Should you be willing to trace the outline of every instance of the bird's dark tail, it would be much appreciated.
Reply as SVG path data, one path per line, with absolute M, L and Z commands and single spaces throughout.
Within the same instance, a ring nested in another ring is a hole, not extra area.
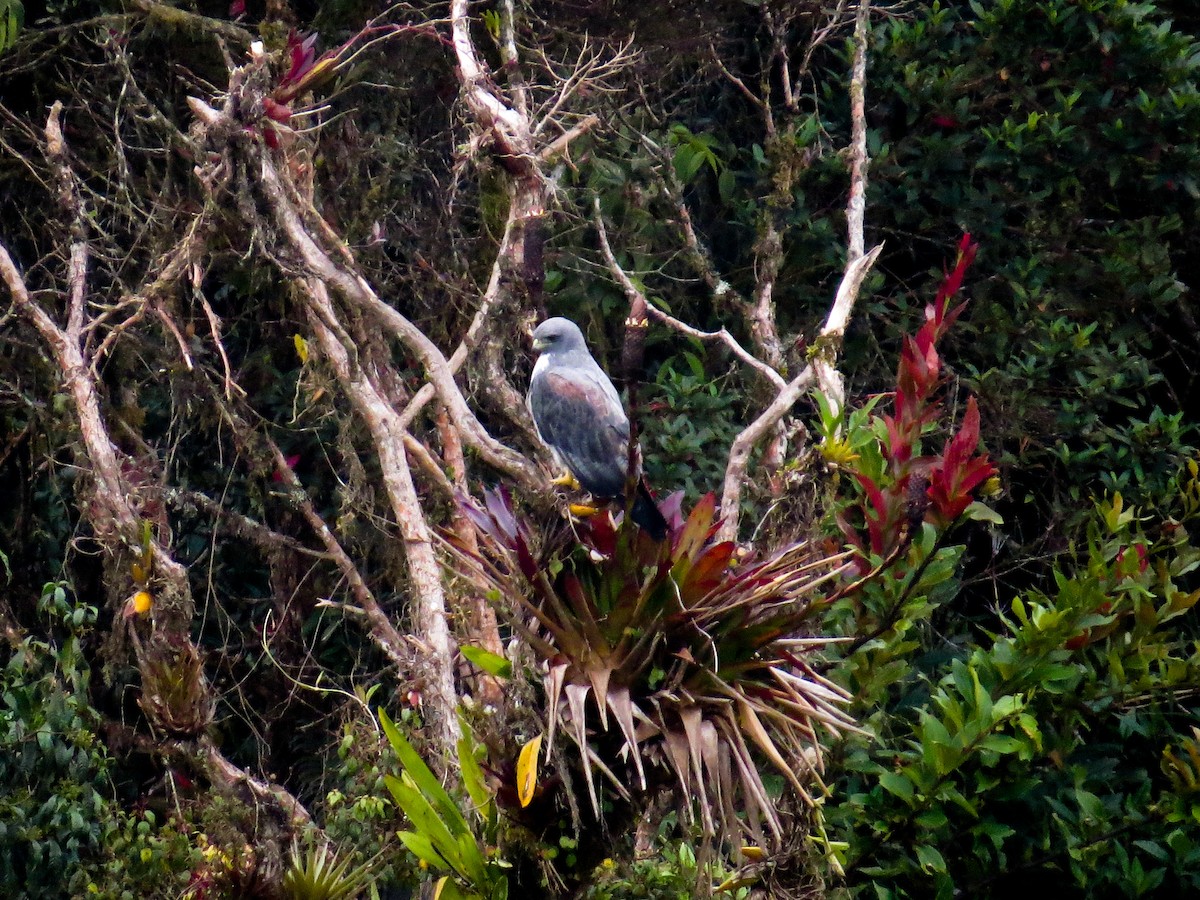
M 668 524 L 659 510 L 657 504 L 644 483 L 639 482 L 637 492 L 630 515 L 634 523 L 638 525 L 655 541 L 660 542 L 665 539 L 668 531 Z

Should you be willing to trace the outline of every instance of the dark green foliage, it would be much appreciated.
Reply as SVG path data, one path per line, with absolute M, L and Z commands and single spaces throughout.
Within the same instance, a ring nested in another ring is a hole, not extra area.
M 342 738 L 336 749 L 336 759 L 326 760 L 322 769 L 330 787 L 316 808 L 319 812 L 325 835 L 336 847 L 357 850 L 356 863 L 368 863 L 373 884 L 381 891 L 393 890 L 418 882 L 417 861 L 398 841 L 395 834 L 402 823 L 401 816 L 386 788 L 385 777 L 396 769 L 394 754 L 382 750 L 375 730 L 360 717 L 353 719 L 344 726 Z M 408 711 L 400 720 L 412 728 Z
M 662 839 L 658 842 L 659 855 L 634 861 L 624 870 L 612 859 L 606 859 L 595 871 L 591 885 L 582 896 L 587 900 L 691 900 L 696 896 L 697 862 L 693 847 L 687 842 L 674 843 Z M 740 900 L 750 895 L 749 887 L 740 887 L 719 895 Z
M 95 610 L 72 606 L 62 586 L 50 584 L 42 594 L 42 613 L 53 622 L 55 630 L 70 629 L 58 645 L 26 639 L 15 647 L 3 671 L 3 707 L 0 711 L 0 782 L 7 788 L 0 796 L 0 880 L 34 896 L 62 883 L 63 872 L 78 873 L 83 861 L 100 853 L 102 836 L 101 813 L 105 811 L 108 761 L 94 734 L 97 720 L 87 701 L 88 670 L 76 632 L 84 632 L 94 624 Z
M 1116 482 L 1135 499 L 1161 491 L 1194 441 L 1190 428 L 1171 419 L 1192 386 L 1189 362 L 1196 349 L 1186 282 L 1194 280 L 1195 234 L 1183 225 L 1200 213 L 1200 44 L 1172 28 L 1151 3 L 999 0 L 993 3 L 938 3 L 912 17 L 892 19 L 878 30 L 871 89 L 878 102 L 875 123 L 880 145 L 872 166 L 872 220 L 890 245 L 882 266 L 906 279 L 930 263 L 924 242 L 962 227 L 983 243 L 973 314 L 952 341 L 951 354 L 981 401 L 989 444 L 1012 469 L 1013 501 L 1035 505 L 1040 518 L 1075 514 L 1102 480 Z M 893 310 L 875 306 L 875 326 L 894 318 Z M 1022 512 L 1015 529 L 1038 527 Z
M 736 417 L 737 398 L 732 395 L 733 378 L 714 378 L 706 372 L 702 360 L 693 353 L 685 351 L 659 367 L 653 388 L 643 389 L 644 409 L 641 421 L 641 444 L 648 460 L 646 470 L 651 484 L 683 490 L 689 503 L 695 502 L 714 485 L 720 484 L 724 476 L 725 454 L 714 452 L 714 448 L 728 447 L 739 430 Z
M 876 740 L 850 740 L 836 758 L 842 776 L 827 814 L 831 829 L 850 839 L 846 862 L 850 885 L 874 885 L 877 897 L 951 897 L 957 889 L 985 896 L 1009 896 L 1024 887 L 1082 893 L 1087 896 L 1140 896 L 1160 886 L 1177 896 L 1200 888 L 1200 859 L 1194 835 L 1194 818 L 1200 811 L 1196 741 L 1189 699 L 1200 675 L 1194 588 L 1200 553 L 1183 523 L 1195 522 L 1198 471 L 1194 464 L 1153 518 L 1123 505 L 1120 495 L 1098 506 L 1085 538 L 1055 567 L 1053 588 L 1007 602 L 996 633 L 945 640 L 933 627 L 949 598 L 925 582 L 908 591 L 899 623 L 838 666 Z
M 101 719 L 88 700 L 91 672 L 83 653 L 83 641 L 96 622 L 96 609 L 72 602 L 64 585 L 47 584 L 39 605 L 49 640 L 27 637 L 14 644 L 0 675 L 0 785 L 0 879 L 9 898 L 96 894 L 116 898 L 162 892 L 174 896 L 187 882 L 194 855 L 187 837 L 172 823 L 161 824 L 152 812 L 126 814 L 117 803 L 109 778 L 112 762 L 96 732 Z

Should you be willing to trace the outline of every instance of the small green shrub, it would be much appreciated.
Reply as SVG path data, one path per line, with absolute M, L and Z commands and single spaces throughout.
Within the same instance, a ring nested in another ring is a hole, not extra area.
M 1200 859 L 1192 829 L 1200 808 L 1200 763 L 1188 700 L 1200 675 L 1200 632 L 1194 610 L 1200 550 L 1184 523 L 1195 522 L 1198 467 L 1193 462 L 1177 484 L 1176 497 L 1152 518 L 1124 505 L 1120 494 L 1098 504 L 1085 539 L 1055 563 L 1054 586 L 1010 601 L 996 631 L 973 642 L 945 637 L 930 625 L 941 604 L 931 594 L 919 607 L 906 600 L 909 618 L 877 636 L 839 666 L 840 677 L 851 686 L 874 740 L 848 739 L 835 756 L 834 801 L 825 811 L 831 832 L 849 842 L 845 863 L 850 885 L 881 897 L 1008 896 L 1036 884 L 1041 891 L 1083 891 L 1082 896 L 1142 896 L 1158 890 L 1181 897 L 1200 888 Z
M 0 674 L 0 847 L 0 882 L 13 900 L 73 894 L 119 898 L 176 894 L 186 885 L 195 856 L 187 836 L 172 822 L 160 824 L 153 813 L 127 813 L 117 805 L 109 778 L 113 764 L 97 734 L 100 717 L 88 700 L 91 672 L 83 653 L 83 641 L 97 621 L 95 608 L 73 601 L 63 584 L 46 584 L 38 604 L 51 640 L 26 637 L 15 644 Z
M 736 405 L 739 399 L 731 393 L 725 380 L 712 378 L 706 371 L 701 360 L 692 352 L 685 352 L 679 357 L 674 357 L 659 368 L 654 386 L 643 391 L 646 401 L 641 420 L 642 433 L 641 442 L 646 459 L 646 471 L 650 482 L 666 491 L 683 490 L 689 505 L 694 504 L 703 494 L 721 484 L 724 477 L 724 454 L 713 449 L 729 447 L 739 430 Z

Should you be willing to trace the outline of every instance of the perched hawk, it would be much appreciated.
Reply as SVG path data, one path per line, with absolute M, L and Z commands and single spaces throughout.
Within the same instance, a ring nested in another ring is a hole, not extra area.
M 533 333 L 534 349 L 540 353 L 532 374 L 527 402 L 540 438 L 551 450 L 582 488 L 599 498 L 620 498 L 624 492 L 628 459 L 629 423 L 615 387 L 587 350 L 582 333 L 574 323 L 564 318 L 551 318 L 541 323 Z M 638 492 L 630 515 L 654 540 L 663 541 L 668 525 L 639 477 Z

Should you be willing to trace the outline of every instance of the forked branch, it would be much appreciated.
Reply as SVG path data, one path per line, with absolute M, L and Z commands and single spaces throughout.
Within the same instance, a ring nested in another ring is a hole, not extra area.
M 815 384 L 825 393 L 835 411 L 843 410 L 845 402 L 843 382 L 837 364 L 846 327 L 863 283 L 882 248 L 882 243 L 864 254 L 865 198 L 869 160 L 866 143 L 865 98 L 866 59 L 870 0 L 860 0 L 856 17 L 855 45 L 850 82 L 852 125 L 851 145 L 848 149 L 850 184 L 847 206 L 847 262 L 832 305 L 816 340 L 812 343 L 810 361 L 763 412 L 737 436 L 731 447 L 723 485 L 721 540 L 737 540 L 741 495 L 752 450 L 789 412 L 802 395 Z

